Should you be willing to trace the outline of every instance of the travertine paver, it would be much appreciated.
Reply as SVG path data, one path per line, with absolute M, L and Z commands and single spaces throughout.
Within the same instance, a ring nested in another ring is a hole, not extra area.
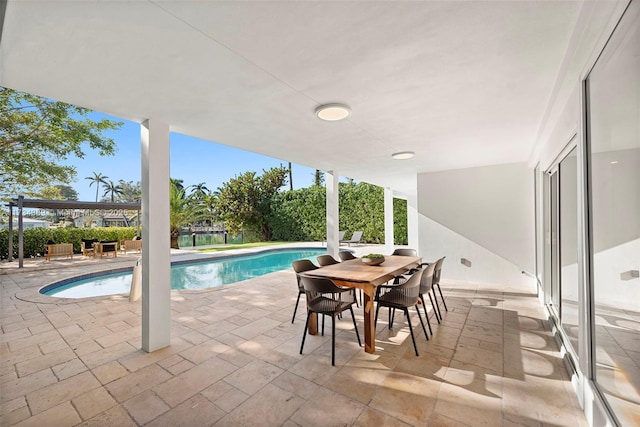
M 397 317 L 394 330 L 387 329 L 385 312 L 378 326 L 376 355 L 366 354 L 357 343 L 349 316 L 337 322 L 336 367 L 331 366 L 330 327 L 325 336 L 308 336 L 302 356 L 298 353 L 306 313 L 299 309 L 293 325 L 290 318 L 298 291 L 291 269 L 212 290 L 172 292 L 172 345 L 150 354 L 140 351 L 140 303 L 130 303 L 126 297 L 106 297 L 81 300 L 61 300 L 37 295 L 37 289 L 46 283 L 84 273 L 133 263 L 137 257 L 100 262 L 85 260 L 34 265 L 19 273 L 0 266 L 0 425 L 173 426 L 214 426 L 411 425 L 458 426 L 481 425 L 586 425 L 533 288 L 445 282 L 443 288 L 449 309 L 440 325 L 430 313 L 434 335 L 426 342 L 414 312 L 415 333 L 420 357 L 415 357 L 405 320 Z M 358 325 L 362 329 L 362 311 L 356 308 Z

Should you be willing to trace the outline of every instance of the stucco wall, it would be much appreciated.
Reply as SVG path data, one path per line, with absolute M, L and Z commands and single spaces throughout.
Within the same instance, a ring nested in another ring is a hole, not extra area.
M 427 218 L 500 258 L 501 262 L 508 261 L 519 273 L 523 270 L 534 272 L 534 220 L 533 171 L 524 162 L 500 165 L 418 174 L 418 213 Z M 499 280 L 494 274 L 487 275 L 481 274 L 471 255 L 462 249 L 474 246 L 458 242 L 434 241 L 434 227 L 427 226 L 421 221 L 420 234 L 420 246 L 430 253 L 438 250 L 438 245 L 445 251 L 455 248 L 455 253 L 460 252 L 455 263 L 460 264 L 460 256 L 472 260 L 472 268 L 465 267 L 465 273 L 473 281 L 488 281 Z M 474 249 L 474 253 L 482 252 Z

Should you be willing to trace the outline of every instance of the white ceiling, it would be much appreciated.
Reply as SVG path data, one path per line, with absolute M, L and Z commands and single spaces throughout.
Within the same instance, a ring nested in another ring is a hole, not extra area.
M 415 188 L 415 173 L 505 163 L 527 161 L 548 107 L 582 3 L 574 1 L 377 2 L 275 1 L 26 1 L 8 0 L 1 43 L 0 85 L 79 105 L 138 122 L 150 117 L 168 120 L 173 131 L 275 157 L 408 192 Z M 352 114 L 346 121 L 329 123 L 318 120 L 313 113 L 318 103 L 343 102 L 351 106 Z M 414 160 L 392 161 L 392 152 L 415 150 Z

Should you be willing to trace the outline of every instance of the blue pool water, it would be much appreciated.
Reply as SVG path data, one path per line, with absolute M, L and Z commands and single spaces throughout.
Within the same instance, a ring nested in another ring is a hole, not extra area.
M 255 254 L 220 258 L 203 261 L 174 264 L 171 268 L 171 288 L 175 290 L 186 289 L 204 289 L 233 283 L 290 268 L 293 261 L 300 259 L 310 259 L 314 261 L 317 256 L 326 253 L 326 249 L 283 249 L 271 250 Z M 69 298 L 79 298 L 129 293 L 132 277 L 131 269 L 124 271 L 83 278 L 73 279 L 52 284 L 42 289 L 41 293 L 51 296 Z

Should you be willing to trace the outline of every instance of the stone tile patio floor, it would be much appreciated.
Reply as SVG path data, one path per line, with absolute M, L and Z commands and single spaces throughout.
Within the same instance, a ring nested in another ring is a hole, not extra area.
M 416 318 L 414 324 L 420 357 L 414 354 L 406 322 L 397 315 L 394 331 L 378 322 L 376 355 L 366 354 L 357 343 L 349 315 L 337 322 L 335 367 L 331 367 L 331 335 L 307 337 L 303 356 L 299 354 L 305 311 L 300 309 L 294 324 L 290 323 L 297 292 L 294 274 L 291 269 L 208 291 L 172 291 L 172 338 L 170 347 L 148 354 L 140 350 L 141 305 L 121 296 L 59 301 L 36 294 L 41 285 L 83 272 L 104 269 L 106 263 L 83 263 L 55 269 L 42 268 L 1 274 L 0 351 L 0 426 L 64 426 L 69 425 L 112 426 L 146 425 L 155 426 L 352 426 L 405 425 L 438 426 L 587 426 L 534 290 L 500 285 L 443 282 L 443 289 L 449 310 L 440 326 L 430 313 L 435 335 L 427 343 Z M 355 309 L 359 330 L 363 330 L 361 309 Z M 133 263 L 132 257 L 108 263 Z

